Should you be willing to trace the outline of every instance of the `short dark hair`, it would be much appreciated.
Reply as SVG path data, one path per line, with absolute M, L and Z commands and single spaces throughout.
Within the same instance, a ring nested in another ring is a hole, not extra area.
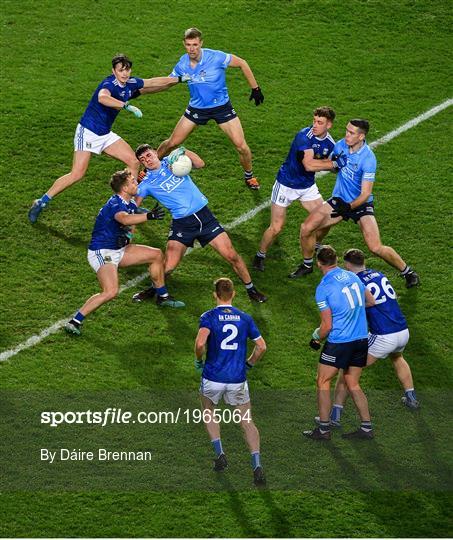
M 202 33 L 198 28 L 194 27 L 187 29 L 184 33 L 184 40 L 187 39 L 192 39 L 199 38 L 201 41 L 202 39 Z
M 317 259 L 321 265 L 326 266 L 333 266 L 337 264 L 337 255 L 335 250 L 332 246 L 328 245 L 324 245 L 318 252 Z
M 357 127 L 366 135 L 368 134 L 369 128 L 369 124 L 368 120 L 362 119 L 353 119 L 349 121 L 351 122 L 350 123 L 356 127 Z
M 112 62 L 112 66 L 113 70 L 118 64 L 121 64 L 121 67 L 125 67 L 132 68 L 132 62 L 129 57 L 122 53 L 118 53 L 113 57 Z
M 333 122 L 336 116 L 336 114 L 334 110 L 330 107 L 326 106 L 316 108 L 313 112 L 313 116 L 324 117 L 332 122 Z
M 365 262 L 365 257 L 364 252 L 359 249 L 354 248 L 347 250 L 343 255 L 343 257 L 344 261 L 348 262 L 353 265 L 356 266 L 364 266 Z
M 218 279 L 214 282 L 216 296 L 222 300 L 229 300 L 233 297 L 234 291 L 234 286 L 232 280 L 228 278 L 223 277 Z
M 141 155 L 147 151 L 148 150 L 152 150 L 152 147 L 148 144 L 141 144 L 136 148 L 135 153 L 136 158 L 139 159 Z
M 116 171 L 112 176 L 110 181 L 110 185 L 112 189 L 115 193 L 119 193 L 124 185 L 125 185 L 129 178 L 130 173 L 131 174 L 129 170 L 126 169 L 121 171 Z

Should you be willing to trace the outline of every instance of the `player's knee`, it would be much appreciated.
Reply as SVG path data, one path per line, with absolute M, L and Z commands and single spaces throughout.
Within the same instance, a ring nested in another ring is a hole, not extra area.
M 378 241 L 373 241 L 371 242 L 367 242 L 367 244 L 368 248 L 373 255 L 380 256 L 383 247 L 381 243 Z
M 300 234 L 302 238 L 305 238 L 309 236 L 314 232 L 314 228 L 310 223 L 304 222 L 301 226 L 300 230 Z
M 269 228 L 269 229 L 274 236 L 276 236 L 280 234 L 283 228 L 284 224 L 283 222 L 274 222 L 273 224 L 272 222 Z
M 117 287 L 116 288 L 108 289 L 103 292 L 104 297 L 106 301 L 110 301 L 114 299 L 118 296 L 119 290 Z
M 234 141 L 234 144 L 237 150 L 240 154 L 248 154 L 250 153 L 250 149 L 248 145 L 245 140 L 242 140 L 238 141 Z
M 71 178 L 73 182 L 76 182 L 80 180 L 84 177 L 86 172 L 86 168 L 81 168 L 83 169 L 76 168 L 78 169 L 73 169 L 71 172 Z
M 236 264 L 240 261 L 240 257 L 238 253 L 233 249 L 228 249 L 224 254 L 224 258 L 232 265 Z
M 135 170 L 139 168 L 140 164 L 140 162 L 134 157 L 130 157 L 132 158 L 129 158 L 124 161 L 127 166 L 130 170 Z

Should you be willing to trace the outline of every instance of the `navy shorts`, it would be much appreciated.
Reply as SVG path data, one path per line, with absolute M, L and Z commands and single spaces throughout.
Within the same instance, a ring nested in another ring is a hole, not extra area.
M 374 202 L 367 202 L 357 207 L 350 212 L 343 216 L 342 216 L 344 221 L 351 219 L 356 223 L 364 216 L 369 215 L 374 215 Z M 326 201 L 330 204 L 331 198 Z
M 193 247 L 195 240 L 198 240 L 202 247 L 206 245 L 219 235 L 224 232 L 224 228 L 220 224 L 217 219 L 212 213 L 207 205 L 197 212 L 186 217 L 172 220 L 171 226 L 168 237 L 168 240 L 178 241 L 188 247 Z
M 328 341 L 325 344 L 321 352 L 319 363 L 337 368 L 346 370 L 350 367 L 366 367 L 368 348 L 368 337 L 350 342 L 342 343 L 332 343 Z
M 198 125 L 203 125 L 207 124 L 209 120 L 213 119 L 218 124 L 225 123 L 237 117 L 237 115 L 230 101 L 220 106 L 211 108 L 201 109 L 192 107 L 189 105 L 185 111 L 184 116 L 191 121 Z

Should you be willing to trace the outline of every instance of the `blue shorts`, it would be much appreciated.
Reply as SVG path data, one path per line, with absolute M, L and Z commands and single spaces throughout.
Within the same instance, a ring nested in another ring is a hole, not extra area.
M 346 370 L 350 367 L 366 367 L 368 348 L 368 337 L 350 342 L 342 343 L 332 343 L 328 341 L 325 344 L 321 352 L 319 363 L 337 368 Z
M 230 101 L 217 107 L 201 109 L 192 107 L 189 105 L 185 111 L 184 116 L 197 125 L 206 125 L 211 118 L 218 124 L 225 123 L 237 117 L 237 115 Z
M 374 215 L 374 204 L 371 200 L 371 202 L 367 202 L 357 207 L 349 212 L 344 216 L 342 216 L 344 221 L 351 219 L 356 223 L 364 216 L 369 215 Z M 327 202 L 332 206 L 330 203 L 331 199 L 328 199 Z
M 171 226 L 167 240 L 173 240 L 181 243 L 189 247 L 193 247 L 195 240 L 198 240 L 202 247 L 206 245 L 219 235 L 224 232 L 224 229 L 209 209 L 208 206 L 204 206 L 201 210 L 186 217 L 172 220 Z

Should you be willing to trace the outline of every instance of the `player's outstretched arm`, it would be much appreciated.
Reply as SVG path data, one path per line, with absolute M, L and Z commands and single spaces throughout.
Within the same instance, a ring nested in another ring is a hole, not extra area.
M 176 85 L 180 82 L 178 77 L 155 77 L 148 79 L 144 79 L 144 86 L 139 90 L 140 94 L 155 93 L 166 90 Z
M 231 60 L 228 67 L 234 67 L 242 69 L 243 74 L 252 90 L 249 100 L 254 100 L 256 106 L 264 102 L 264 97 L 253 73 L 250 67 L 247 62 L 243 59 L 235 55 L 231 55 Z

